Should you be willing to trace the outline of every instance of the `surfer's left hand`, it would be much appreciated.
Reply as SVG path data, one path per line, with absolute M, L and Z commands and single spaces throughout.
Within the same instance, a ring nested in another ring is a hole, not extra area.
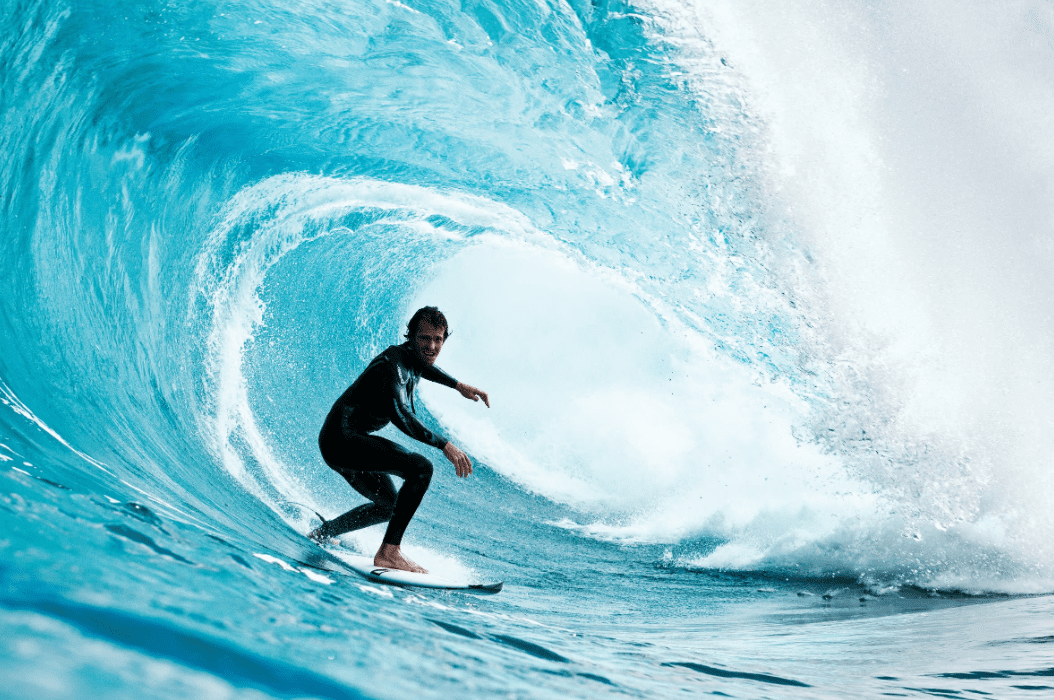
M 490 406 L 487 393 L 479 389 L 463 383 L 464 382 L 458 382 L 455 388 L 465 398 L 477 401 L 481 398 L 489 409 Z

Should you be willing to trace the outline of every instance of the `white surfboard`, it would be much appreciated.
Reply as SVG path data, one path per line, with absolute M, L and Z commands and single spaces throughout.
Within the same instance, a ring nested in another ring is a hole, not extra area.
M 390 585 L 437 589 L 461 590 L 469 592 L 485 594 L 492 594 L 500 592 L 503 587 L 503 582 L 477 583 L 449 579 L 431 574 L 422 574 L 374 566 L 372 558 L 361 556 L 340 555 L 340 559 L 358 573 L 370 581 Z

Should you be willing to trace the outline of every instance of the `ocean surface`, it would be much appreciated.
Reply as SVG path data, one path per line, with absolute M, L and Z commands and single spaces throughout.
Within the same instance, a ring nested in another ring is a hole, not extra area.
M 713 0 L 253 0 L 244 3 L 102 0 L 0 0 L 0 698 L 819 698 L 938 697 L 1051 698 L 1054 694 L 1054 5 L 1046 0 L 995 3 Z M 417 412 L 474 458 L 476 474 L 461 481 L 440 453 L 386 428 L 382 434 L 427 454 L 437 475 L 404 540 L 407 554 L 437 573 L 506 582 L 494 597 L 385 587 L 355 576 L 340 559 L 378 547 L 379 526 L 319 548 L 305 537 L 316 511 L 330 518 L 362 502 L 320 459 L 315 439 L 328 408 L 378 351 L 399 341 L 411 312 L 426 303 L 441 307 L 452 330 L 438 365 L 490 394 L 491 410 L 434 384 L 420 387 Z

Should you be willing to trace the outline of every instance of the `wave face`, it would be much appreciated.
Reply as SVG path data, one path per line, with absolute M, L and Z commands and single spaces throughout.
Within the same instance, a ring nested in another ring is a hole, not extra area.
M 444 309 L 454 331 L 439 364 L 493 396 L 490 412 L 438 387 L 421 387 L 421 410 L 480 463 L 475 484 L 454 484 L 440 454 L 429 453 L 441 473 L 409 533 L 410 551 L 434 569 L 502 576 L 535 592 L 477 613 L 562 628 L 582 596 L 600 611 L 614 610 L 624 569 L 662 572 L 633 595 L 644 610 L 673 595 L 683 611 L 717 603 L 724 575 L 805 586 L 836 580 L 872 594 L 910 589 L 987 595 L 1054 591 L 1052 476 L 1054 246 L 1052 242 L 1054 18 L 1048 6 L 876 8 L 865 3 L 585 2 L 405 2 L 207 4 L 52 2 L 8 2 L 0 47 L 4 101 L 0 125 L 3 276 L 0 280 L 0 466 L 5 466 L 4 626 L 74 653 L 57 696 L 97 690 L 82 637 L 193 669 L 184 692 L 354 697 L 421 689 L 408 679 L 377 692 L 366 681 L 413 668 L 404 646 L 424 632 L 485 639 L 554 664 L 569 660 L 508 626 L 489 636 L 437 611 L 416 628 L 374 588 L 340 584 L 341 593 L 302 592 L 334 583 L 309 561 L 307 507 L 334 516 L 357 501 L 319 458 L 315 438 L 329 405 L 378 351 L 397 341 L 412 310 L 429 302 Z M 320 620 L 312 633 L 292 621 L 336 615 L 325 595 L 357 610 L 336 626 L 366 634 L 355 663 L 376 669 L 363 677 L 327 661 L 319 673 L 300 671 L 342 634 Z M 501 671 L 450 672 L 442 655 L 433 659 L 437 694 L 471 681 L 484 695 L 501 687 Z M 594 671 L 573 672 L 548 690 L 578 696 L 578 683 L 636 683 L 594 658 Z M 773 675 L 712 673 L 672 656 L 661 667 L 770 684 Z M 198 643 L 239 671 L 221 674 L 188 651 Z M 113 652 L 107 671 L 129 679 L 137 661 Z M 274 638 L 307 644 L 299 655 L 275 652 Z M 377 546 L 373 530 L 346 539 L 352 549 Z M 526 698 L 538 677 L 516 673 Z M 371 619 L 395 631 L 378 642 Z M 249 635 L 231 636 L 231 615 Z M 287 659 L 277 671 L 259 658 Z

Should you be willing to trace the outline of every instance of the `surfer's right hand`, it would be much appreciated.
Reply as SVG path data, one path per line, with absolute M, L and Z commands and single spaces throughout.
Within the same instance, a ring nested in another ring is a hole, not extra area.
M 443 449 L 443 453 L 447 458 L 455 467 L 457 475 L 462 478 L 466 477 L 472 473 L 472 464 L 467 455 L 451 442 L 447 442 Z

